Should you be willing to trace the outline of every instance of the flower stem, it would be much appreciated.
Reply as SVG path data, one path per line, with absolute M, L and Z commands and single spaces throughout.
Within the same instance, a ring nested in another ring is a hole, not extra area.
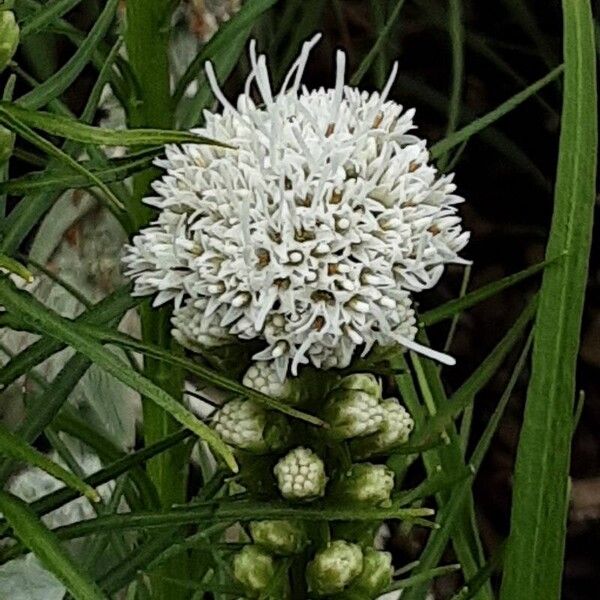
M 173 3 L 162 0 L 127 0 L 127 5 L 125 38 L 130 65 L 136 77 L 138 86 L 137 93 L 128 106 L 129 126 L 134 127 L 147 127 L 168 128 L 172 126 L 174 113 L 170 90 L 168 50 L 170 23 Z M 149 461 L 147 467 L 149 475 L 157 490 L 162 507 L 166 508 L 186 501 L 187 471 L 187 453 L 185 448 L 180 446 L 163 453 Z M 170 332 L 170 309 L 155 310 L 146 305 L 141 310 L 142 334 L 144 341 L 157 344 L 168 350 L 174 350 Z M 167 583 L 166 577 L 187 579 L 187 562 L 180 557 L 163 565 L 152 581 L 152 597 L 158 600 L 174 600 L 185 597 L 185 590 L 180 590 Z M 143 407 L 145 444 L 150 445 L 163 438 L 178 428 L 177 423 L 164 411 L 153 403 L 145 401 Z M 181 371 L 156 360 L 146 358 L 144 368 L 145 375 L 177 398 L 181 398 L 183 376 Z M 141 201 L 155 175 L 153 169 L 137 174 L 133 181 L 133 193 L 126 208 L 137 228 L 147 222 L 151 215 L 150 211 Z

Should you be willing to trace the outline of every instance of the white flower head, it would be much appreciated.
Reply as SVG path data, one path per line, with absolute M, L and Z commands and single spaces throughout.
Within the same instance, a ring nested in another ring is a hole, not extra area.
M 156 294 L 155 304 L 175 300 L 174 324 L 179 339 L 192 348 L 222 336 L 264 340 L 266 347 L 254 359 L 273 362 L 281 380 L 290 368 L 295 375 L 300 364 L 309 363 L 321 368 L 346 367 L 359 345 L 366 354 L 375 342 L 383 345 L 400 344 L 446 362 L 452 359 L 414 343 L 416 331 L 411 294 L 434 286 L 447 263 L 465 263 L 457 254 L 467 243 L 469 234 L 462 231 L 456 205 L 464 199 L 456 195 L 452 175 L 440 175 L 430 163 L 425 141 L 412 134 L 414 111 L 387 99 L 397 71 L 396 64 L 383 92 L 368 93 L 344 85 L 345 54 L 338 50 L 335 88 L 309 91 L 300 84 L 309 53 L 320 37 L 307 41 L 276 95 L 271 89 L 265 55 L 257 56 L 254 42 L 250 46 L 251 73 L 234 107 L 219 89 L 212 65 L 206 64 L 207 77 L 223 109 L 219 114 L 205 112 L 205 125 L 194 132 L 229 143 L 234 149 L 203 145 L 167 146 L 165 159 L 156 161 L 167 173 L 153 185 L 157 195 L 145 201 L 160 210 L 157 220 L 133 239 L 124 259 L 126 274 L 135 280 L 135 295 Z M 261 102 L 252 101 L 251 87 L 256 84 Z

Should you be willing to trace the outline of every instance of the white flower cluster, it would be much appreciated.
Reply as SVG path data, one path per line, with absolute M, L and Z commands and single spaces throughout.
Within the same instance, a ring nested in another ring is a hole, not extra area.
M 271 91 L 265 57 L 256 55 L 254 44 L 250 44 L 251 73 L 235 107 L 221 94 L 211 65 L 207 63 L 207 75 L 224 111 L 220 114 L 205 113 L 205 126 L 193 131 L 231 144 L 233 149 L 204 145 L 167 146 L 165 159 L 156 161 L 167 173 L 153 185 L 157 196 L 145 200 L 160 211 L 157 220 L 134 238 L 124 257 L 126 274 L 135 280 L 135 295 L 156 294 L 155 305 L 175 301 L 173 322 L 178 339 L 190 347 L 235 338 L 265 340 L 266 348 L 254 356 L 256 360 L 273 361 L 280 379 L 308 361 L 319 368 L 346 367 L 359 345 L 365 353 L 373 346 L 399 343 L 443 361 L 452 359 L 414 343 L 416 328 L 410 293 L 430 288 L 438 281 L 446 263 L 464 262 L 457 254 L 467 243 L 469 234 L 462 231 L 456 205 L 463 199 L 456 195 L 452 175 L 440 176 L 430 161 L 425 141 L 412 134 L 414 113 L 386 98 L 394 81 L 396 66 L 383 92 L 367 93 L 344 85 L 345 54 L 338 52 L 335 89 L 309 91 L 300 84 L 308 56 L 319 36 L 306 43 L 276 96 Z M 254 82 L 262 99 L 257 105 L 250 96 Z

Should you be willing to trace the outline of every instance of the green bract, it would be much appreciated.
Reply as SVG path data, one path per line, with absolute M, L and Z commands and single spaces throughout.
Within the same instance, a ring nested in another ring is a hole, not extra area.
M 320 596 L 329 596 L 343 591 L 361 572 L 363 568 L 363 554 L 359 546 L 342 540 L 332 541 L 324 550 L 319 551 L 308 565 L 306 571 L 306 577 L 308 585 L 310 591 Z
M 8 10 L 0 11 L 0 71 L 4 70 L 12 58 L 16 51 L 19 41 L 19 27 L 15 19 L 14 13 Z

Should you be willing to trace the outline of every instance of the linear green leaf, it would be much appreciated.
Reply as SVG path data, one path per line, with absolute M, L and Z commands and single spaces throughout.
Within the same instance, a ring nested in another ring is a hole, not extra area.
M 68 154 L 35 132 L 28 126 L 8 111 L 2 106 L 0 106 L 0 123 L 4 122 L 6 126 L 29 142 L 33 144 L 51 157 L 66 165 L 67 167 L 89 179 L 91 183 L 99 187 L 102 191 L 108 202 L 108 207 L 117 211 L 117 217 L 124 207 L 122 203 L 114 194 L 111 189 L 86 168 Z
M 72 561 L 55 536 L 38 518 L 25 502 L 14 496 L 0 490 L 0 510 L 12 527 L 18 538 L 36 555 L 43 565 L 63 583 L 76 600 L 108 600 L 101 591 Z
M 380 52 L 381 47 L 389 35 L 393 26 L 398 18 L 404 4 L 404 0 L 399 0 L 394 8 L 385 25 L 382 29 L 369 52 L 362 61 L 350 80 L 350 84 L 354 86 L 358 85 L 370 67 L 374 60 Z
M 442 156 L 455 146 L 459 145 L 503 116 L 510 112 L 520 104 L 536 93 L 542 88 L 555 79 L 563 72 L 564 68 L 561 64 L 543 77 L 509 99 L 495 109 L 449 136 L 433 145 L 431 149 L 431 157 L 435 159 Z
M 177 83 L 173 96 L 176 104 L 181 100 L 187 88 L 196 78 L 207 60 L 211 60 L 215 57 L 223 54 L 230 49 L 230 44 L 244 31 L 252 28 L 257 19 L 277 2 L 277 0 L 247 0 L 237 14 L 219 28 L 217 32 L 195 57 Z
M 560 598 L 568 498 L 568 480 L 574 398 L 576 394 L 575 374 L 591 243 L 591 235 L 596 194 L 597 122 L 596 60 L 593 19 L 589 0 L 563 0 L 565 75 L 559 152 L 552 224 L 546 251 L 548 257 L 565 252 L 566 256 L 546 271 L 543 278 L 534 338 L 531 376 L 516 461 L 510 535 L 507 550 L 501 593 L 502 600 L 523 600 L 537 597 L 551 600 Z
M 138 341 L 120 332 L 90 325 L 82 325 L 82 330 L 104 343 L 110 343 L 142 352 L 147 355 L 172 365 L 182 367 L 202 380 L 223 389 L 231 391 L 251 399 L 268 407 L 293 417 L 321 427 L 326 426 L 325 422 L 313 415 L 295 409 L 282 402 L 242 385 L 230 378 L 189 359 L 175 355 L 153 344 Z
M 34 13 L 32 17 L 27 19 L 21 26 L 20 39 L 23 40 L 28 36 L 41 31 L 55 20 L 68 12 L 81 2 L 81 0 L 50 0 L 42 9 Z
M 15 356 L 5 365 L 0 370 L 0 386 L 6 386 L 25 374 L 51 356 L 64 348 L 66 344 L 49 338 L 42 338 Z M 123 286 L 101 301 L 94 305 L 91 309 L 75 319 L 74 321 L 95 324 L 105 324 L 114 319 L 118 320 L 129 310 L 135 307 L 141 302 L 140 298 L 131 297 L 129 286 Z
M 32 282 L 34 278 L 32 273 L 24 266 L 20 263 L 14 259 L 10 257 L 0 253 L 0 269 L 4 269 L 9 272 L 18 275 L 22 279 L 27 282 Z
M 0 454 L 26 463 L 39 468 L 56 478 L 62 481 L 68 486 L 87 497 L 96 503 L 101 499 L 95 489 L 70 472 L 27 444 L 21 439 L 9 431 L 4 425 L 0 424 Z
M 188 438 L 192 434 L 187 430 L 183 430 L 170 435 L 158 442 L 133 453 L 125 455 L 85 479 L 88 485 L 95 487 L 112 480 L 129 471 L 134 467 L 143 463 L 155 456 Z M 36 514 L 43 515 L 62 506 L 77 497 L 76 493 L 66 488 L 63 488 L 47 495 L 34 502 L 30 505 Z
M 293 506 L 280 502 L 257 502 L 220 500 L 216 502 L 207 502 L 197 506 L 184 506 L 156 512 L 149 511 L 108 515 L 61 527 L 54 530 L 59 538 L 65 540 L 85 536 L 102 531 L 163 527 L 170 527 L 208 521 L 250 521 L 260 519 L 282 519 L 348 521 L 373 521 L 386 519 L 407 520 L 432 516 L 433 510 L 426 508 L 363 508 L 351 506 L 325 504 L 304 506 Z
M 15 195 L 23 195 L 39 191 L 51 187 L 57 190 L 63 190 L 89 187 L 95 185 L 88 177 L 50 169 L 38 172 L 30 173 L 22 177 L 5 182 L 0 182 L 0 193 Z M 101 182 L 106 183 L 121 181 L 142 170 L 151 166 L 155 156 L 161 152 L 162 148 L 137 157 L 135 156 L 111 162 L 106 168 L 97 169 L 89 168 L 90 173 Z
M 4 279 L 0 283 L 0 300 L 8 311 L 12 311 L 28 321 L 38 331 L 68 344 L 116 378 L 147 397 L 173 416 L 180 423 L 194 432 L 202 439 L 206 441 L 217 454 L 221 456 L 233 471 L 237 471 L 237 464 L 230 449 L 211 428 L 204 424 L 166 392 L 142 375 L 135 371 L 121 359 L 106 349 L 94 339 L 80 333 L 76 330 L 74 323 L 55 314 L 32 297 L 15 289 L 11 283 Z
M 34 89 L 16 100 L 21 106 L 33 110 L 40 108 L 52 100 L 58 98 L 75 80 L 90 60 L 99 43 L 103 40 L 114 18 L 116 8 L 119 0 L 107 0 L 102 11 L 89 34 L 78 47 L 76 51 L 63 67 Z
M 556 259 L 544 261 L 523 270 L 481 287 L 471 292 L 460 298 L 455 299 L 420 315 L 419 322 L 424 326 L 432 325 L 453 317 L 457 313 L 476 305 L 510 287 L 517 284 L 539 272 L 547 266 L 553 263 Z
M 47 133 L 85 144 L 112 146 L 159 146 L 171 143 L 194 143 L 216 145 L 224 147 L 231 147 L 226 144 L 200 136 L 190 132 L 156 129 L 132 129 L 118 130 L 84 124 L 70 118 L 41 111 L 32 111 L 4 102 L 0 102 L 0 112 L 7 113 L 23 122 L 31 128 L 43 130 Z
M 473 401 L 474 397 L 486 384 L 501 365 L 503 361 L 522 335 L 525 328 L 534 316 L 536 307 L 535 300 L 530 302 L 502 339 L 463 384 L 443 405 L 438 407 L 437 411 L 412 439 L 411 443 L 416 445 L 423 444 L 440 434 L 465 407 Z

